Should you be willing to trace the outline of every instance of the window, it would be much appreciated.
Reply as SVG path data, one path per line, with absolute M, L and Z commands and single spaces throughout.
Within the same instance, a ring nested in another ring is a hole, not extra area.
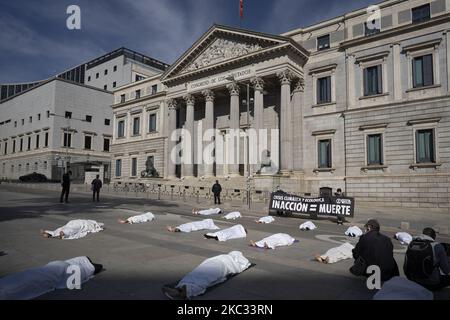
M 116 82 L 113 82 L 113 88 L 117 87 L 116 86 Z
M 4 147 L 4 154 L 6 155 L 8 150 L 7 143 L 8 142 L 5 142 Z
M 135 99 L 139 99 L 141 96 L 141 90 L 136 90 L 135 93 Z
M 330 168 L 332 167 L 331 148 L 331 139 L 327 139 L 325 140 L 319 140 L 318 143 L 318 164 L 319 168 Z
M 67 119 L 71 119 L 72 117 L 72 112 L 66 111 L 65 114 L 65 118 Z
M 104 85 L 104 90 L 107 90 L 107 85 Z
M 29 172 L 30 168 L 29 167 L 29 163 L 27 163 L 26 166 L 26 172 Z
M 157 92 L 157 85 L 153 85 L 151 88 L 151 94 L 156 94 Z
M 85 136 L 85 143 L 84 141 L 85 147 L 83 147 L 87 150 L 91 150 L 92 148 L 92 137 L 90 136 Z
M 416 163 L 435 163 L 435 150 L 434 133 L 434 129 L 425 129 L 421 130 L 416 130 Z
M 134 119 L 133 117 L 133 135 L 139 135 L 140 131 L 140 119 L 139 117 L 135 117 Z
M 428 4 L 418 7 L 412 9 L 412 22 L 414 23 L 418 23 L 430 20 L 430 4 Z
M 70 149 L 71 145 L 71 138 L 72 134 L 70 133 L 65 132 L 64 135 L 63 142 L 63 146 L 65 147 L 69 147 Z
M 24 123 L 24 119 L 21 119 L 21 124 L 23 127 Z
M 429 54 L 423 56 L 417 57 L 413 59 L 413 84 L 414 88 L 422 87 L 426 86 L 430 86 L 434 84 L 433 73 L 433 54 Z
M 116 177 L 120 177 L 121 175 L 122 164 L 122 160 L 121 159 L 117 159 L 116 162 L 116 166 L 115 175 Z
M 156 125 L 156 114 L 150 114 L 149 117 L 149 132 L 155 132 L 157 130 Z
M 96 73 L 96 78 L 99 78 L 99 73 Z
M 28 151 L 31 150 L 31 138 L 29 135 L 28 139 L 27 148 Z
M 104 121 L 104 125 L 107 126 L 111 125 L 110 124 L 110 119 L 105 119 Z
M 40 139 L 40 136 L 38 135 L 36 135 L 35 146 L 37 150 L 39 147 L 40 142 L 39 144 L 40 140 L 39 142 Z
M 14 165 L 11 165 L 11 172 L 14 173 Z
M 49 134 L 47 131 L 45 134 L 44 143 L 44 147 L 48 147 Z
M 23 138 L 21 138 L 20 141 L 20 149 L 19 149 L 21 153 L 23 150 Z
M 104 138 L 104 140 L 103 151 L 108 152 L 110 151 L 110 139 L 106 138 Z
M 17 121 L 14 122 L 14 127 L 17 127 Z
M 88 82 L 92 81 L 91 80 L 91 76 L 88 76 Z
M 32 116 L 29 116 L 29 123 L 32 123 Z
M 12 153 L 15 153 L 16 149 L 16 142 L 17 141 L 13 140 Z
M 92 116 L 88 115 L 86 115 L 85 120 L 87 122 L 92 122 Z
M 317 50 L 319 51 L 324 50 L 330 48 L 330 36 L 328 35 L 324 35 L 326 36 L 318 37 L 317 40 Z
M 36 116 L 38 116 L 38 121 L 42 120 L 41 119 L 41 114 L 40 113 Z
M 137 158 L 132 158 L 131 161 L 131 176 L 135 177 L 136 175 L 137 177 Z
M 377 29 L 376 20 L 372 20 L 370 23 L 366 22 L 364 23 L 365 31 L 365 36 L 369 36 L 374 35 L 380 33 L 380 29 L 378 27 Z
M 18 166 L 18 172 L 21 172 L 22 170 L 22 166 L 20 163 Z
M 367 164 L 370 165 L 381 165 L 383 164 L 382 145 L 382 135 L 380 134 L 370 134 L 372 135 L 367 135 Z
M 104 71 L 104 75 L 107 75 L 108 74 L 108 70 L 106 68 Z
M 139 81 L 145 79 L 145 77 L 140 75 L 136 75 L 135 77 L 135 81 Z
M 326 76 L 328 77 L 319 78 L 317 81 L 317 104 L 326 103 L 332 102 L 331 101 L 331 76 Z
M 118 138 L 120 138 L 124 137 L 125 129 L 125 122 L 126 121 L 122 120 L 118 122 Z
M 46 170 L 48 169 L 48 163 L 49 162 L 45 161 L 43 163 L 43 169 Z
M 38 171 L 38 162 L 35 162 L 34 165 L 34 170 L 35 172 Z
M 50 111 L 49 110 L 45 113 L 47 114 L 47 118 L 51 117 L 50 116 Z
M 123 94 L 119 97 L 121 98 L 120 102 L 123 103 L 125 102 L 125 94 Z
M 113 72 L 116 72 L 117 70 L 117 65 L 113 67 Z
M 365 69 L 364 70 L 364 96 L 376 95 L 382 93 L 382 68 L 381 64 L 376 66 L 369 67 Z

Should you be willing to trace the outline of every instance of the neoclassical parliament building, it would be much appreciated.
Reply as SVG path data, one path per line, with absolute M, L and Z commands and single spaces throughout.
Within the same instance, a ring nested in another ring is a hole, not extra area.
M 162 73 L 121 87 L 114 92 L 112 158 L 112 181 L 124 183 L 136 182 L 168 184 L 183 188 L 201 187 L 208 189 L 216 179 L 227 189 L 243 189 L 249 186 L 256 194 L 278 188 L 301 195 L 317 195 L 322 187 L 338 189 L 362 202 L 370 202 L 378 206 L 424 207 L 448 211 L 450 204 L 450 0 L 392 0 L 379 3 L 379 19 L 365 8 L 307 27 L 276 35 L 218 25 L 214 25 L 175 62 Z M 251 132 L 265 132 L 266 148 L 254 148 L 255 140 L 247 139 Z M 219 154 L 228 154 L 232 151 L 237 155 L 237 162 L 216 161 Z M 214 146 L 208 150 L 213 163 L 201 161 L 205 145 Z M 239 129 L 238 144 L 232 144 L 228 136 Z M 258 163 L 247 164 L 250 152 L 257 154 Z M 202 133 L 214 128 L 215 137 L 205 137 Z M 182 163 L 175 162 L 172 154 L 182 155 Z M 186 134 L 176 129 L 184 129 L 191 134 Z

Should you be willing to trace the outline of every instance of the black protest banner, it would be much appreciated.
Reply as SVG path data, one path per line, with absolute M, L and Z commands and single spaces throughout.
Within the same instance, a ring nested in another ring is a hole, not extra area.
M 348 197 L 328 197 L 306 198 L 288 194 L 281 191 L 279 191 L 271 194 L 271 199 L 269 209 L 271 211 L 280 211 L 294 213 L 316 215 L 354 217 L 354 198 Z

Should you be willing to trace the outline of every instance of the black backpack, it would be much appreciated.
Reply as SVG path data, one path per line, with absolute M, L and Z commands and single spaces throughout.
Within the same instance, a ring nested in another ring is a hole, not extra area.
M 433 272 L 436 267 L 435 265 L 432 241 L 427 240 L 415 239 L 409 245 L 406 253 L 405 274 L 409 280 L 426 280 L 431 278 Z

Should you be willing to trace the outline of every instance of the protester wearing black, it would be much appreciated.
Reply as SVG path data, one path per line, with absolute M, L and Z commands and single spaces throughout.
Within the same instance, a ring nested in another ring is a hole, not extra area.
M 344 217 L 342 215 L 338 215 L 337 218 L 337 224 L 342 226 L 345 221 Z M 335 192 L 335 197 L 340 198 L 338 197 L 342 197 L 345 195 L 342 193 L 342 189 L 338 188 L 336 194 Z
M 72 174 L 71 170 L 67 172 L 62 175 L 62 180 L 61 187 L 62 185 L 62 190 L 60 198 L 60 202 L 62 203 L 64 197 L 65 203 L 68 203 L 68 198 L 70 190 L 70 184 L 71 182 L 70 177 Z
M 99 202 L 99 194 L 100 190 L 102 187 L 102 181 L 99 179 L 100 175 L 96 175 L 96 179 L 93 180 L 91 184 L 92 185 L 93 197 L 93 201 L 95 201 L 95 195 L 97 199 L 97 202 Z
M 380 233 L 380 226 L 377 220 L 369 220 L 365 226 L 365 234 L 360 237 L 359 241 L 353 251 L 353 256 L 355 260 L 355 266 L 349 270 L 354 274 L 358 275 L 371 276 L 367 272 L 367 267 L 374 265 L 378 266 L 381 271 L 381 281 L 386 281 L 395 276 L 399 276 L 399 270 L 393 255 L 393 245 L 390 238 Z M 361 274 L 354 273 L 354 269 L 362 268 Z
M 220 194 L 222 190 L 222 189 L 221 185 L 220 185 L 218 180 L 215 181 L 217 182 L 213 185 L 212 190 L 212 191 L 214 195 L 214 203 L 220 205 L 221 203 L 220 198 Z
M 436 242 L 436 232 L 431 228 L 425 228 L 422 235 L 413 238 L 407 249 L 404 265 L 404 272 L 407 278 L 433 291 L 440 290 L 450 285 L 450 262 L 444 244 Z

